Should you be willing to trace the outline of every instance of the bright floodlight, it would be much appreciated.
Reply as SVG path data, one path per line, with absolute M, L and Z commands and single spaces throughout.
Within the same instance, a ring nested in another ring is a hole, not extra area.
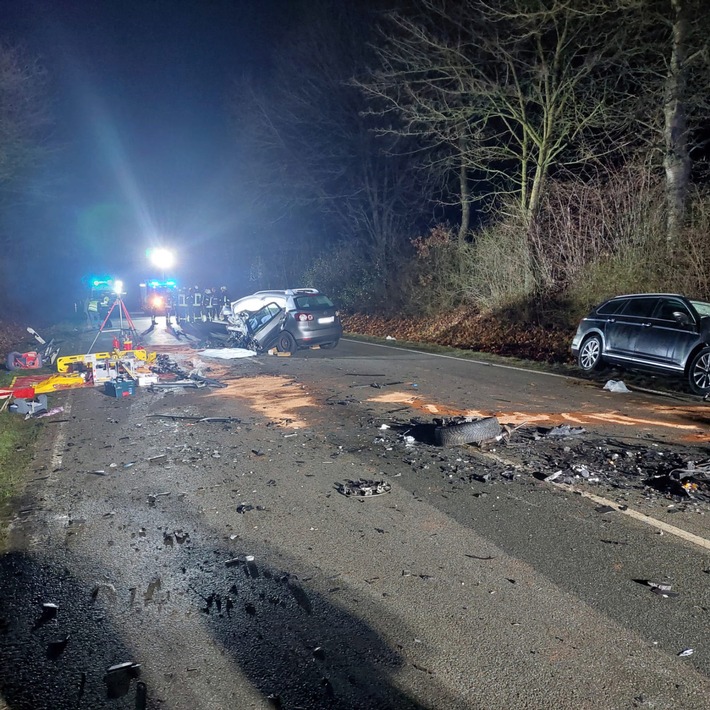
M 121 295 L 123 288 L 123 282 L 120 280 L 115 280 L 113 284 L 113 290 L 115 294 Z
M 175 262 L 175 257 L 172 251 L 162 248 L 156 248 L 148 251 L 148 255 L 153 265 L 164 271 L 171 269 Z

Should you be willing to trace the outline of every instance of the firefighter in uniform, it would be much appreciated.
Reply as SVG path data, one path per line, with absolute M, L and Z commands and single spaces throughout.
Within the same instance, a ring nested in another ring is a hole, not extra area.
M 195 323 L 197 320 L 201 319 L 202 313 L 202 292 L 197 284 L 192 290 L 190 306 L 191 310 L 191 322 Z
M 227 286 L 222 286 L 219 293 L 218 300 L 218 304 L 219 314 L 220 320 L 226 320 L 226 311 L 229 311 L 231 307 L 231 298 L 227 290 Z
M 187 321 L 188 313 L 187 297 L 188 293 L 184 287 L 179 287 L 177 295 L 177 314 L 176 318 L 178 323 Z
M 212 321 L 216 320 L 219 314 L 219 297 L 218 292 L 216 288 L 212 288 L 210 296 L 209 315 L 209 319 Z
M 164 298 L 166 321 L 166 327 L 171 327 L 171 318 L 175 308 L 174 294 L 172 288 L 167 288 L 165 292 Z
M 94 328 L 99 324 L 98 319 L 99 301 L 97 297 L 90 295 L 85 301 L 85 309 L 89 328 Z

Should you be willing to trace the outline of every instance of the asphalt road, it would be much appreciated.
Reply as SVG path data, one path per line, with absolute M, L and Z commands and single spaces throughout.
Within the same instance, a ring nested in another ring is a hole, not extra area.
M 228 386 L 148 392 L 117 401 L 89 388 L 54 395 L 66 410 L 46 424 L 0 567 L 0 683 L 8 708 L 448 708 L 707 708 L 710 695 L 708 615 L 710 601 L 710 534 L 705 500 L 649 494 L 642 485 L 620 486 L 612 474 L 627 457 L 642 466 L 707 458 L 707 406 L 695 399 L 606 392 L 593 383 L 346 340 L 337 349 L 225 362 L 202 357 L 159 328 L 149 336 L 156 348 Z M 494 415 L 514 429 L 508 440 L 492 446 L 443 448 L 426 443 L 433 419 L 457 414 Z M 580 479 L 573 487 L 540 480 L 586 455 L 603 473 L 596 484 Z M 339 494 L 338 485 L 360 478 L 387 482 L 390 492 L 366 498 Z M 539 434 L 563 423 L 586 432 L 557 441 Z M 670 585 L 665 595 L 655 593 L 649 582 Z M 137 665 L 107 674 L 109 666 L 130 662 Z M 229 419 L 201 422 L 185 416 Z

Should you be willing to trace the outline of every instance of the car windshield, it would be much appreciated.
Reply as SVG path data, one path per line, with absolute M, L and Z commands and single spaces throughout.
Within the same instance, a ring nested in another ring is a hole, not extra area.
M 700 316 L 710 316 L 710 303 L 706 302 L 698 301 L 691 300 L 690 302 L 696 310 Z
M 314 294 L 306 296 L 299 296 L 294 299 L 296 308 L 301 309 L 324 309 L 333 307 L 332 301 L 324 295 L 320 294 Z

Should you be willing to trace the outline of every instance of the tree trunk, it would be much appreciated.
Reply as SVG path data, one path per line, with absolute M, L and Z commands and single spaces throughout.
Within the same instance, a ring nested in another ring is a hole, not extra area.
M 690 172 L 690 159 L 688 151 L 686 112 L 684 101 L 687 80 L 686 70 L 688 24 L 686 0 L 671 0 L 674 13 L 672 45 L 669 70 L 666 80 L 664 110 L 665 123 L 664 128 L 665 151 L 664 164 L 666 179 L 667 225 L 666 238 L 669 249 L 673 250 L 683 225 Z
M 467 169 L 462 156 L 459 175 L 460 183 L 461 217 L 461 221 L 458 236 L 459 242 L 463 243 L 470 228 L 470 213 L 471 209 L 470 192 L 468 180 Z

